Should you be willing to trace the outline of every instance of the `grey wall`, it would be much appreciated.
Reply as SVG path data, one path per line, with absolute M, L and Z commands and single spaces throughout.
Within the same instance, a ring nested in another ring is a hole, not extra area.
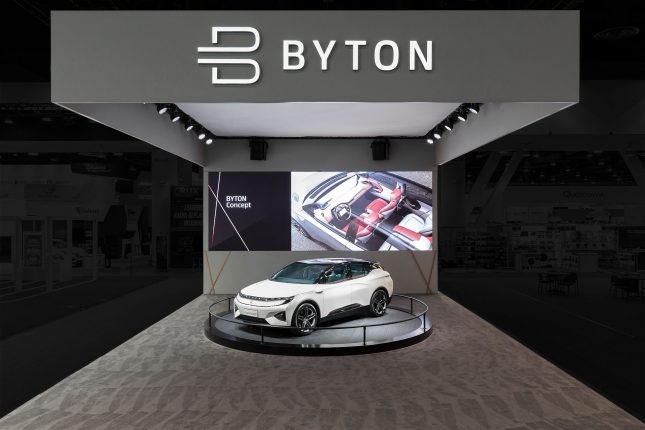
M 253 161 L 249 159 L 249 139 L 215 139 L 212 145 L 206 146 L 205 161 L 205 169 L 220 171 L 315 171 L 396 170 L 403 171 L 430 170 L 435 164 L 435 148 L 423 139 L 391 139 L 390 159 L 385 161 L 373 161 L 370 147 L 371 139 L 269 139 L 267 161 Z
M 393 139 L 390 160 L 373 162 L 369 145 L 371 140 L 361 139 L 293 139 L 270 140 L 267 161 L 249 161 L 248 139 L 219 139 L 207 148 L 204 181 L 204 212 L 206 219 L 204 223 L 204 293 L 235 293 L 248 284 L 264 279 L 288 263 L 300 259 L 319 257 L 338 257 L 349 256 L 378 260 L 390 271 L 395 282 L 395 290 L 400 293 L 424 293 L 437 291 L 438 254 L 436 250 L 424 252 L 395 251 L 391 252 L 352 252 L 332 251 L 310 252 L 216 252 L 207 250 L 208 238 L 208 196 L 207 191 L 208 171 L 354 171 L 358 170 L 395 171 L 433 170 L 433 190 L 438 190 L 438 180 L 433 146 L 420 139 Z M 436 224 L 437 198 L 433 191 L 433 204 L 435 228 L 433 243 L 438 243 Z

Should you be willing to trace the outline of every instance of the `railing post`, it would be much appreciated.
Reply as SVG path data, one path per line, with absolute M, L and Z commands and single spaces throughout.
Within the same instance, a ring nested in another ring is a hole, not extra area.
M 261 338 L 261 342 L 263 345 L 264 341 L 264 336 L 263 332 L 264 330 L 264 326 L 260 326 Z
M 410 298 L 410 314 L 413 314 L 413 298 Z
M 363 327 L 363 345 L 366 346 L 366 328 L 368 327 L 364 326 Z
M 209 331 L 211 327 L 212 329 L 212 315 L 209 309 L 209 314 L 208 318 L 209 322 Z
M 423 316 L 423 330 L 425 333 L 426 329 L 426 314 L 424 311 Z

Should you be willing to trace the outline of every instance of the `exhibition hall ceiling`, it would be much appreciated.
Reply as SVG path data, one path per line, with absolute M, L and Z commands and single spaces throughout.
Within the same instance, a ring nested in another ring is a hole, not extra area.
M 412 137 L 423 136 L 458 107 L 459 103 L 430 103 L 421 102 L 417 103 L 222 103 L 178 103 L 178 107 L 217 136 L 323 137 L 406 136 Z

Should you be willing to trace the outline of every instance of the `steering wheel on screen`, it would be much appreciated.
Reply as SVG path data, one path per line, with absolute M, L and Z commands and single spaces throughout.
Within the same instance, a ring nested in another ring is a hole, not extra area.
M 351 208 L 348 204 L 342 203 L 334 207 L 331 211 L 333 217 L 339 221 L 343 222 L 348 220 L 351 218 L 352 212 Z

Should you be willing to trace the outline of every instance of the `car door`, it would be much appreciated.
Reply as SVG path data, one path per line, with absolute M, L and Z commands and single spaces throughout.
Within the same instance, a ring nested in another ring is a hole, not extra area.
M 334 266 L 327 270 L 324 276 L 324 283 L 319 284 L 317 291 L 322 295 L 323 309 L 321 309 L 321 316 L 324 317 L 335 311 L 350 305 L 354 303 L 353 298 L 352 289 L 348 287 L 348 268 L 346 264 L 342 263 Z
M 352 291 L 353 298 L 353 302 L 363 306 L 365 306 L 369 304 L 372 294 L 375 288 L 370 281 L 371 278 L 367 276 L 369 273 L 369 263 L 363 262 L 350 262 L 349 267 L 350 275 L 349 286 Z

